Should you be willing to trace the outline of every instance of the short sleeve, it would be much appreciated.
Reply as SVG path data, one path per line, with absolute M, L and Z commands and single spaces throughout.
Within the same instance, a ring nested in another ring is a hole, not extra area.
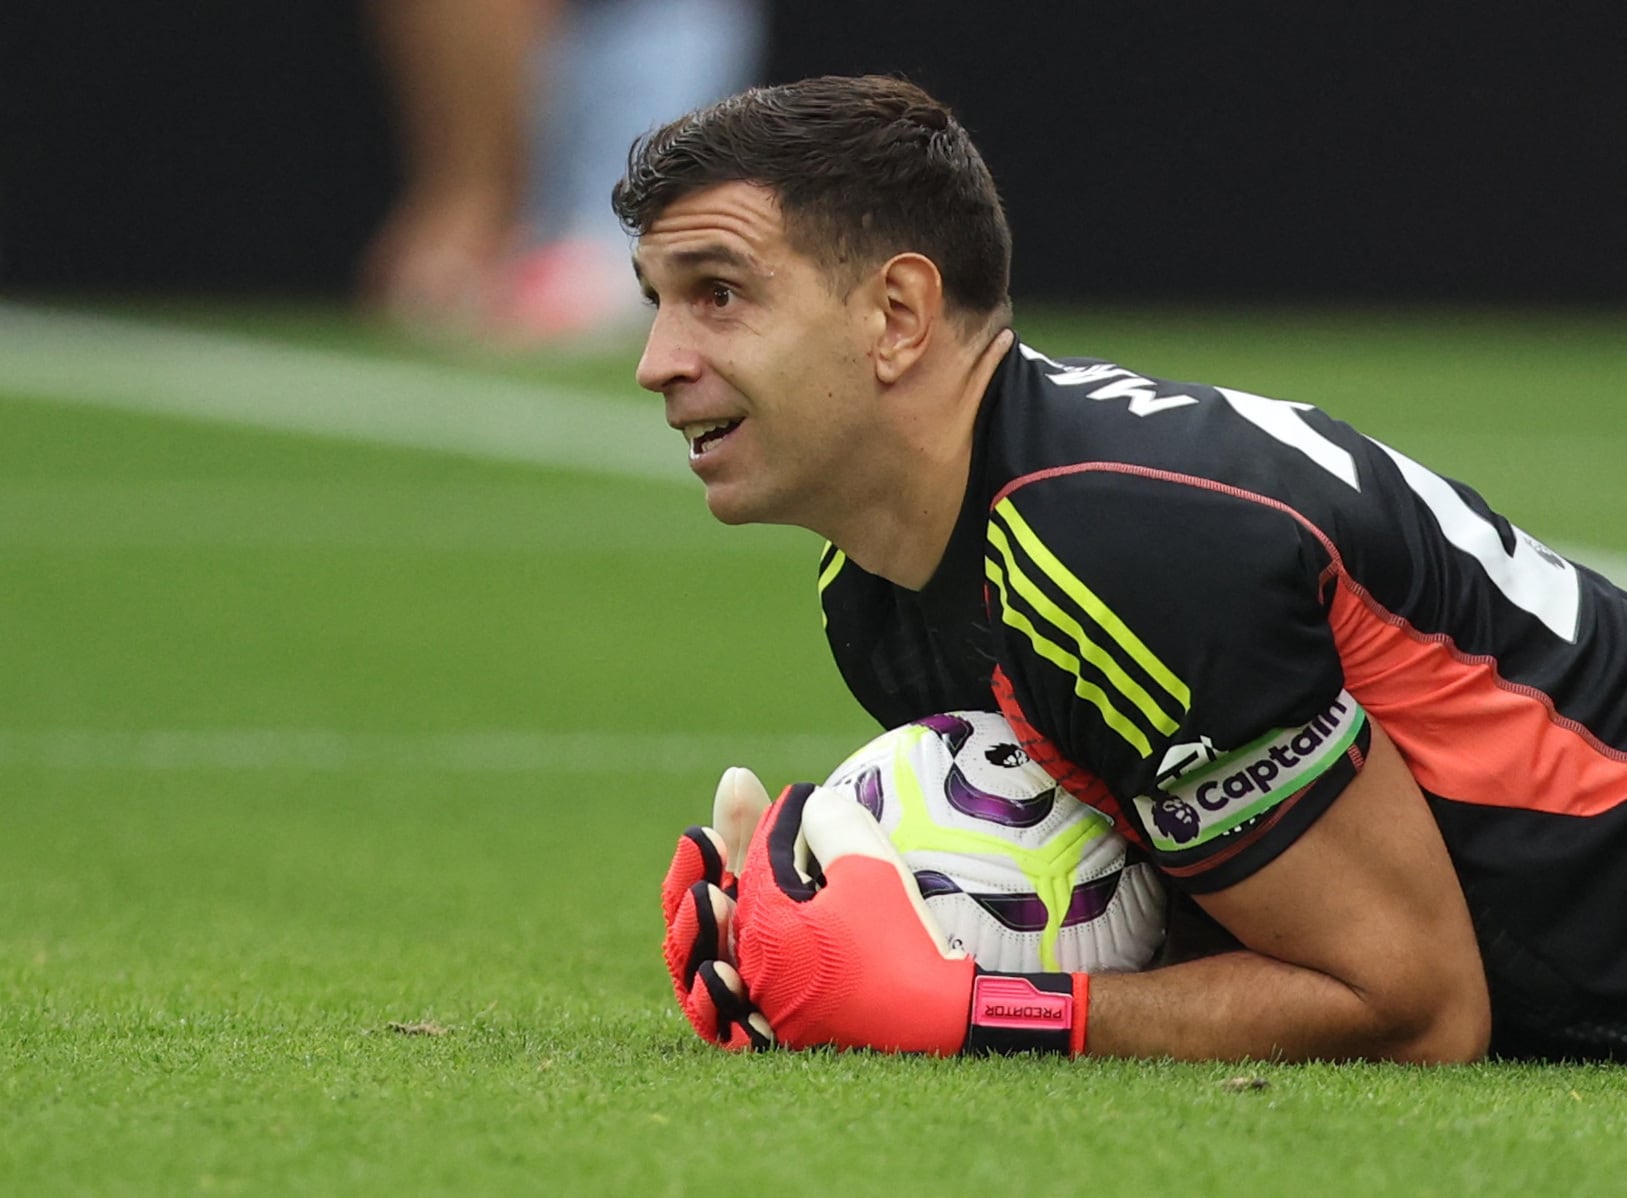
M 1094 463 L 1036 480 L 1003 494 L 990 510 L 986 567 L 991 622 L 997 631 L 1001 666 L 1029 723 L 1053 742 L 1064 758 L 1098 775 L 1116 799 L 1129 836 L 1141 843 L 1168 876 L 1193 893 L 1223 888 L 1259 869 L 1301 834 L 1359 771 L 1367 746 L 1367 718 L 1345 689 L 1325 596 L 1332 556 L 1314 527 L 1282 503 L 1196 477 Z

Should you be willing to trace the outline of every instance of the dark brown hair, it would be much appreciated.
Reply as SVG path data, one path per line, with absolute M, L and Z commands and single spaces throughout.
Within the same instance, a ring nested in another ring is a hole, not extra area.
M 1010 233 L 992 176 L 969 136 L 944 105 L 910 82 L 885 76 L 826 76 L 784 85 L 752 89 L 690 113 L 636 140 L 630 150 L 626 175 L 613 189 L 612 204 L 625 228 L 640 237 L 670 204 L 690 193 L 721 183 L 741 181 L 764 186 L 777 194 L 789 243 L 847 286 L 897 252 L 920 252 L 939 266 L 949 304 L 972 316 L 1005 311 L 1009 299 Z

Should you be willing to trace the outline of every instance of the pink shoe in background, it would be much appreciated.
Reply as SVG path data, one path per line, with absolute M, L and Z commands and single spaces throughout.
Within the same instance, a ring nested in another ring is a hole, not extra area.
M 588 239 L 563 239 L 538 246 L 517 256 L 499 279 L 491 297 L 484 334 L 494 347 L 515 350 L 546 346 L 583 338 L 626 336 L 640 329 L 644 315 L 642 298 L 633 277 L 626 248 Z

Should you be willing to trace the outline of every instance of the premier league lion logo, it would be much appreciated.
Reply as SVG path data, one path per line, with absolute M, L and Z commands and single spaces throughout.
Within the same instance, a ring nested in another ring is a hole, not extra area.
M 1166 797 L 1158 800 L 1152 806 L 1153 821 L 1158 830 L 1177 844 L 1185 844 L 1196 838 L 1201 830 L 1199 813 L 1182 799 Z

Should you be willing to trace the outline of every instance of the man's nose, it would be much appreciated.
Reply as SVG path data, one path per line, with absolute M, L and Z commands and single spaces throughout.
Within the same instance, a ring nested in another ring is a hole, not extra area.
M 675 382 L 694 380 L 699 374 L 699 357 L 695 350 L 682 335 L 677 322 L 657 310 L 636 370 L 636 380 L 640 386 L 653 392 L 662 393 Z

